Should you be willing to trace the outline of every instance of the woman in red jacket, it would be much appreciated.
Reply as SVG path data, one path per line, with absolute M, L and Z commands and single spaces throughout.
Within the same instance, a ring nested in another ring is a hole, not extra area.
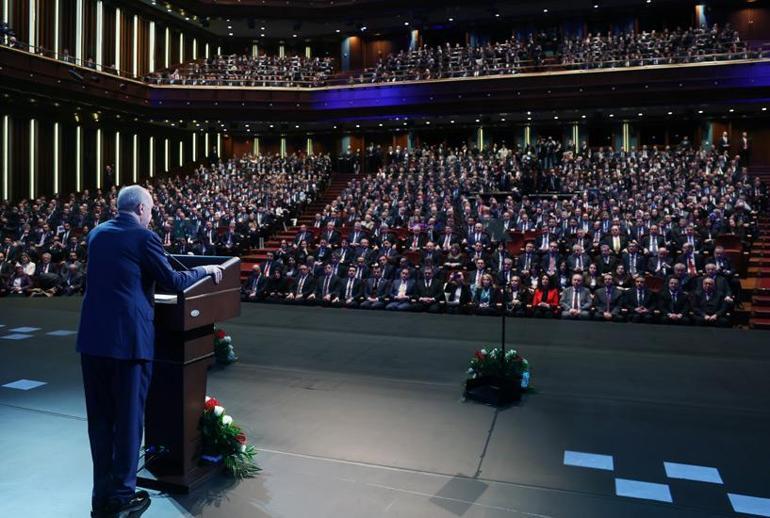
M 559 295 L 558 290 L 552 287 L 549 276 L 544 274 L 540 278 L 540 282 L 534 293 L 532 304 L 532 312 L 535 317 L 551 318 L 557 315 L 559 308 Z

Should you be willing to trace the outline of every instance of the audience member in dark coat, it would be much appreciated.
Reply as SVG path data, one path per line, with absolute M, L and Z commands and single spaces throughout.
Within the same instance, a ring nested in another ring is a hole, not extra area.
M 690 321 L 690 315 L 691 309 L 689 296 L 681 290 L 679 280 L 675 277 L 670 277 L 666 286 L 658 294 L 658 307 L 661 317 L 661 322 L 667 324 L 688 324 Z
M 698 325 L 707 325 L 726 326 L 730 323 L 727 318 L 727 306 L 724 300 L 724 296 L 717 291 L 713 278 L 706 277 L 703 281 L 703 290 L 694 293 L 692 300 L 694 320 Z
M 426 311 L 433 313 L 439 312 L 439 303 L 443 295 L 442 287 L 439 281 L 434 278 L 434 271 L 432 267 L 427 267 L 422 271 L 423 278 L 417 282 L 417 302 L 415 305 L 415 310 Z
M 646 288 L 645 278 L 639 274 L 634 280 L 634 287 L 627 290 L 624 296 L 623 306 L 626 312 L 629 321 L 639 323 L 647 323 L 652 322 L 656 305 L 654 297 L 651 291 Z

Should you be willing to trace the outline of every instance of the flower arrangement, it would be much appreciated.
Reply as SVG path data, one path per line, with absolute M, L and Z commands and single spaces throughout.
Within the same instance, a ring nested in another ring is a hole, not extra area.
M 225 409 L 216 398 L 206 396 L 203 413 L 200 422 L 203 444 L 204 460 L 211 462 L 223 462 L 225 469 L 229 474 L 238 479 L 254 477 L 260 470 L 254 461 L 257 452 L 254 446 L 248 444 L 247 437 L 240 427 L 233 422 L 233 418 L 225 413 Z
M 492 348 L 489 352 L 486 348 L 482 348 L 474 353 L 467 371 L 468 379 L 473 380 L 484 378 L 491 378 L 504 379 L 514 381 L 520 381 L 520 387 L 522 391 L 526 391 L 529 387 L 530 369 L 528 361 L 519 355 L 516 350 L 510 349 L 505 352 L 504 357 L 501 348 Z
M 217 362 L 227 365 L 237 361 L 237 356 L 235 355 L 234 348 L 232 344 L 232 338 L 222 329 L 216 329 L 214 337 L 215 355 Z

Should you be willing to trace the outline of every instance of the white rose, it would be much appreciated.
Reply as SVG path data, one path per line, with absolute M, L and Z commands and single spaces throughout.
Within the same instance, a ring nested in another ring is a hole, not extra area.
M 245 444 L 241 444 L 239 450 L 241 453 L 245 453 L 246 449 L 246 445 Z
M 222 417 L 222 421 L 224 425 L 228 425 L 232 423 L 233 420 L 231 416 L 227 415 L 225 415 Z
M 205 396 L 205 402 L 208 403 L 206 402 L 210 401 L 211 397 L 207 396 Z
M 232 341 L 231 337 L 229 335 L 225 337 L 224 340 L 225 343 L 230 344 Z
M 216 405 L 214 408 L 214 413 L 216 416 L 220 416 L 224 414 L 224 410 L 225 410 L 222 406 Z

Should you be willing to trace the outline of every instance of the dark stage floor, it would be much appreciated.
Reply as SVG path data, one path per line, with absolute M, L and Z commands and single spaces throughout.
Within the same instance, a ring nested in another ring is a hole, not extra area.
M 500 410 L 461 401 L 461 384 L 469 357 L 476 346 L 497 344 L 500 322 L 493 318 L 372 312 L 248 305 L 239 319 L 227 325 L 242 360 L 210 375 L 209 393 L 217 396 L 247 431 L 260 451 L 259 462 L 264 469 L 258 478 L 240 482 L 221 480 L 186 498 L 157 495 L 145 516 L 290 517 L 687 517 L 738 516 L 735 509 L 770 517 L 770 414 L 770 335 L 760 332 L 526 320 L 509 321 L 509 340 L 531 361 L 536 391 L 519 406 Z M 46 383 L 28 390 L 0 387 L 0 517 L 84 517 L 88 515 L 90 470 L 78 358 L 74 351 L 74 335 L 56 336 L 47 333 L 76 329 L 80 300 L 3 300 L 0 308 L 0 386 L 22 379 Z

